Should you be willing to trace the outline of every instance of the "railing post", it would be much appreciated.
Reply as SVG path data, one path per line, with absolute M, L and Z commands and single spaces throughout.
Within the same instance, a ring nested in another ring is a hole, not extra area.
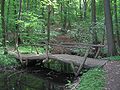
M 87 59 L 87 57 L 91 48 L 90 46 L 86 51 L 86 54 L 85 52 L 83 63 L 79 65 L 76 75 L 77 77 L 78 75 L 82 69 Z

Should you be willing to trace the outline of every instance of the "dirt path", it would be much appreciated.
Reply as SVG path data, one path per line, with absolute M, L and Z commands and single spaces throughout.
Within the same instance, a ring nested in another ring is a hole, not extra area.
M 106 78 L 106 85 L 105 90 L 120 90 L 120 61 L 111 61 L 107 63 L 104 67 L 105 70 L 107 75 Z

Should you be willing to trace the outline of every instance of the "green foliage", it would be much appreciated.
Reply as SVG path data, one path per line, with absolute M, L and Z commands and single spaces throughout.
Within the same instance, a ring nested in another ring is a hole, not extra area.
M 90 33 L 90 23 L 87 23 L 90 21 L 86 20 L 88 21 L 83 21 L 78 24 L 79 23 L 74 23 L 74 25 L 72 26 L 74 26 L 72 30 L 68 31 L 68 34 L 73 38 L 79 42 L 84 43 L 90 43 L 91 40 L 92 42 L 92 35 Z
M 24 33 L 26 34 L 22 34 L 21 37 L 22 40 L 24 44 L 36 44 L 43 41 L 47 40 L 47 35 L 45 33 L 41 34 L 37 33 L 38 34 L 34 33 L 30 33 L 32 34 Z M 32 37 L 32 38 L 31 39 L 31 37 Z
M 45 49 L 44 48 L 36 47 L 36 48 L 35 50 L 35 47 L 27 46 L 26 47 L 20 46 L 19 49 L 20 52 L 26 54 L 32 53 L 36 53 L 36 49 L 39 51 L 39 53 L 43 54 L 44 52 L 45 54 Z
M 52 26 L 53 24 L 56 25 L 60 24 L 57 26 L 62 28 L 63 24 L 65 21 L 65 16 L 66 18 L 66 24 L 70 24 L 68 23 L 72 24 L 70 25 L 72 29 L 69 30 L 68 33 L 71 37 L 75 38 L 78 42 L 82 42 L 87 43 L 92 42 L 92 30 L 90 30 L 91 26 L 91 1 L 88 0 L 86 4 L 86 17 L 84 20 L 84 14 L 83 16 L 84 10 L 84 4 L 82 0 L 36 0 L 28 1 L 27 0 L 22 2 L 22 6 L 21 19 L 19 20 L 17 20 L 19 8 L 19 2 L 12 0 L 10 0 L 11 2 L 9 3 L 9 0 L 7 0 L 6 0 L 6 4 L 5 11 L 6 19 L 7 31 L 16 31 L 16 24 L 19 24 L 19 31 L 27 33 L 27 35 L 25 35 L 21 34 L 21 39 L 22 37 L 23 41 L 27 41 L 27 44 L 30 40 L 33 44 L 34 43 L 37 41 L 42 41 L 47 39 L 46 36 L 48 16 L 48 5 L 50 5 L 51 12 L 50 21 L 50 25 Z M 101 41 L 103 40 L 104 39 L 100 37 L 103 37 L 104 25 L 104 19 L 103 15 L 104 15 L 103 1 L 97 0 L 96 3 L 97 22 L 96 25 L 96 31 L 100 42 Z M 43 33 L 40 35 L 36 35 L 36 32 L 38 34 Z M 51 31 L 54 31 L 55 27 L 54 29 L 51 29 Z M 81 9 L 80 6 L 80 1 L 81 1 Z M 0 28 L 0 33 L 1 31 L 1 26 Z M 116 4 L 119 5 L 119 3 Z M 35 35 L 32 34 L 34 34 L 35 32 Z M 53 34 L 52 32 L 51 34 Z M 119 11 L 119 8 L 118 9 Z M 15 13 L 16 12 L 18 13 Z M 119 18 L 119 15 L 118 16 Z
M 36 41 L 41 41 L 46 39 L 46 34 L 42 32 L 44 32 L 44 26 L 45 28 L 44 23 L 45 22 L 44 19 L 41 19 L 42 16 L 37 14 L 33 12 L 25 12 L 21 14 L 22 18 L 21 20 L 17 20 L 16 23 L 17 24 L 21 25 L 20 26 L 20 32 L 22 32 L 21 37 L 21 39 L 25 42 L 30 44 L 32 41 L 32 43 L 36 43 Z
M 37 31 L 41 31 L 44 25 L 44 21 L 43 23 L 44 20 L 39 18 L 43 17 L 40 15 L 38 15 L 32 12 L 25 12 L 23 13 L 22 14 L 22 20 L 17 20 L 19 21 L 15 22 L 21 24 L 22 30 L 26 30 L 24 31 L 30 32 L 31 30 L 31 33 Z
M 11 66 L 15 66 L 19 64 L 18 63 L 14 57 L 9 55 L 4 55 L 0 54 L 0 66 L 7 67 Z
M 107 58 L 109 59 L 107 60 L 115 61 L 119 61 L 120 60 L 120 56 L 112 56 Z
M 80 84 L 77 90 L 103 90 L 105 82 L 105 75 L 103 70 L 98 68 L 94 68 L 96 69 L 89 70 L 88 72 L 84 73 L 82 77 L 81 76 Z

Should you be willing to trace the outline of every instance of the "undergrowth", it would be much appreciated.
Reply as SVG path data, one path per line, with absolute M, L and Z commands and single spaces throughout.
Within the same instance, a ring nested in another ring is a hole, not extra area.
M 30 46 L 25 46 L 27 47 L 20 46 L 19 49 L 20 52 L 26 54 L 32 53 L 36 53 L 36 49 L 37 49 L 37 51 L 41 54 L 45 52 L 45 49 L 44 48 L 40 48 L 40 47 L 35 49 L 35 48 Z
M 14 57 L 10 55 L 6 55 L 0 54 L 0 66 L 4 67 L 17 66 L 18 64 L 18 63 Z
M 107 58 L 110 60 L 113 61 L 120 61 L 120 56 L 112 56 Z
M 84 73 L 82 77 L 81 76 L 80 84 L 77 90 L 103 90 L 105 82 L 104 79 L 105 81 L 104 77 L 105 75 L 104 70 L 97 68 L 93 69 L 92 69 L 85 73 Z

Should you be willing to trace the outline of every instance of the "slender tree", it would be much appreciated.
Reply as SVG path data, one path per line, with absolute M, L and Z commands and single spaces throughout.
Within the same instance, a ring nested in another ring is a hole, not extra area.
M 117 41 L 118 46 L 120 47 L 120 39 L 119 34 L 118 23 L 118 19 L 117 8 L 117 4 L 116 0 L 114 0 L 114 12 L 115 24 L 116 33 Z
M 30 0 L 25 0 L 27 1 L 26 4 L 27 2 L 26 7 L 28 11 L 30 7 L 29 2 L 30 4 Z
M 62 31 L 65 31 L 67 23 L 67 8 L 64 2 L 63 10 L 64 14 L 63 27 L 64 30 Z
M 86 19 L 86 15 L 87 5 L 87 1 L 85 0 L 83 0 L 83 5 L 84 3 L 83 10 L 84 19 Z
M 82 4 L 81 6 L 81 0 L 79 0 L 79 4 L 80 16 L 80 20 L 82 17 L 82 9 L 81 11 L 82 7 L 81 9 Z
M 97 35 L 95 27 L 96 27 L 96 1 L 94 0 L 92 0 L 92 7 L 91 5 L 92 13 L 91 12 L 92 20 L 92 26 L 93 30 L 92 28 L 93 32 L 93 44 L 97 44 L 98 40 L 97 39 Z
M 1 0 L 1 15 L 2 27 L 3 40 L 2 43 L 3 41 L 4 53 L 5 54 L 7 54 L 6 43 L 6 30 L 5 17 L 5 13 L 4 15 L 5 9 L 4 11 L 5 7 L 5 0 Z
M 10 8 L 11 0 L 8 0 L 8 4 L 7 13 L 7 22 L 6 31 L 8 31 L 9 19 L 10 12 Z
M 19 24 L 17 24 L 16 29 L 16 46 L 18 46 L 20 40 L 19 29 Z M 19 6 L 18 19 L 16 20 L 21 20 L 21 16 L 22 6 L 22 0 L 19 1 Z

